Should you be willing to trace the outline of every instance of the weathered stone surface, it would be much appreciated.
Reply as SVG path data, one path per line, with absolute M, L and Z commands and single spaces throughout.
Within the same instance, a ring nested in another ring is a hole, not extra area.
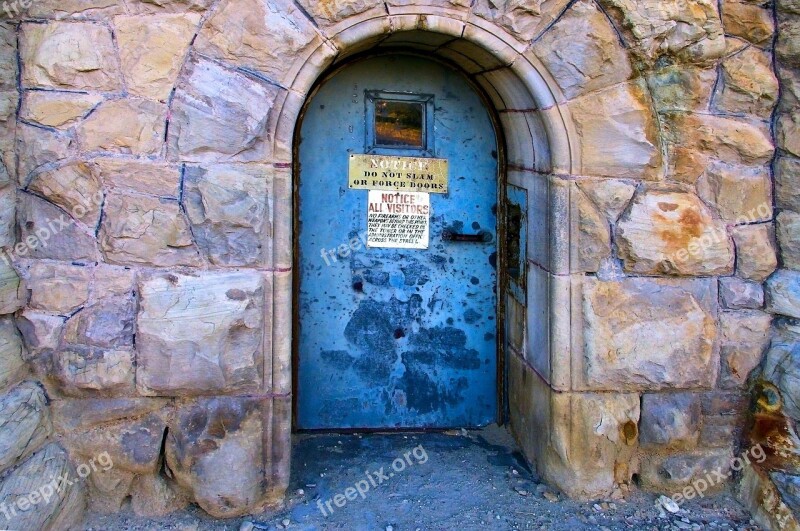
M 256 264 L 263 261 L 269 250 L 269 237 L 271 230 L 271 212 L 270 197 L 272 168 L 265 166 L 241 165 L 227 165 L 204 168 L 196 167 L 187 168 L 184 179 L 184 205 L 198 245 L 211 263 L 218 265 L 240 266 Z
M 99 220 L 101 207 L 103 200 L 102 186 L 99 179 L 88 163 L 77 162 L 66 165 L 54 170 L 37 174 L 30 182 L 28 190 L 46 199 L 70 214 L 70 216 L 81 221 L 91 228 L 95 228 Z
M 707 203 L 716 207 L 718 213 L 723 220 L 736 224 L 751 223 L 771 220 L 773 215 L 771 178 L 769 168 L 765 166 L 752 167 L 727 164 L 723 162 L 713 162 L 705 171 L 696 184 L 698 195 Z
M 59 128 L 71 126 L 80 119 L 84 117 L 103 100 L 102 96 L 95 94 L 87 94 L 64 92 L 38 91 L 26 91 L 21 112 L 21 118 L 47 126 Z
M 646 190 L 635 195 L 631 208 L 623 214 L 617 227 L 617 246 L 626 271 L 641 274 L 698 275 L 721 275 L 733 273 L 734 250 L 724 224 L 713 218 L 710 211 L 694 194 L 672 191 Z
M 630 202 L 636 190 L 634 182 L 615 179 L 594 179 L 592 180 L 584 180 L 578 181 L 577 186 L 588 195 L 588 196 L 606 218 L 610 224 L 615 224 L 625 208 Z
M 205 55 L 224 60 L 237 66 L 254 70 L 287 87 L 293 80 L 289 75 L 295 68 L 294 61 L 300 61 L 321 43 L 321 38 L 311 23 L 290 0 L 223 0 L 212 17 L 204 25 L 195 42 L 196 49 Z
M 728 389 L 744 388 L 748 375 L 760 362 L 769 345 L 772 316 L 761 311 L 728 311 L 721 314 L 720 318 L 721 340 L 721 357 L 722 369 L 720 373 L 720 387 Z
M 632 82 L 614 86 L 573 100 L 569 105 L 581 143 L 584 175 L 591 175 L 654 180 L 660 177 L 662 161 L 656 125 L 651 108 L 652 103 L 642 82 Z
M 117 0 L 38 0 L 32 3 L 27 12 L 31 17 L 42 18 L 54 18 L 59 20 L 85 17 L 94 20 L 101 19 L 125 13 L 125 5 Z
M 783 156 L 778 158 L 774 166 L 775 182 L 775 196 L 776 204 L 777 208 L 792 210 L 796 212 L 800 212 L 800 160 L 793 158 Z
M 129 10 L 133 14 L 170 13 L 197 12 L 203 13 L 208 10 L 213 3 L 213 0 L 131 0 L 127 2 Z
M 730 164 L 737 164 L 763 166 L 769 163 L 774 151 L 769 130 L 764 124 L 756 124 L 736 119 L 704 114 L 682 113 L 666 113 L 665 118 L 665 136 L 667 143 L 671 178 L 682 182 L 694 183 L 714 160 L 723 161 Z
M 800 476 L 792 474 L 787 474 L 780 471 L 774 471 L 770 473 L 770 477 L 773 481 L 781 496 L 781 500 L 791 509 L 794 514 L 800 514 Z
M 144 17 L 140 15 L 115 17 L 114 21 L 117 41 L 119 43 L 121 67 L 128 89 L 132 94 L 165 102 L 175 83 L 181 65 L 200 19 L 199 14 L 165 14 Z
M 48 313 L 39 312 L 26 308 L 16 319 L 16 323 L 22 335 L 30 357 L 34 358 L 46 351 L 58 348 L 63 330 L 66 317 L 53 315 Z
M 589 0 L 581 0 L 571 6 L 557 22 L 542 35 L 532 46 L 533 53 L 541 60 L 558 83 L 565 96 L 570 99 L 579 95 L 626 81 L 632 76 L 632 70 L 627 51 L 623 48 L 616 33 L 605 16 Z
M 0 392 L 4 391 L 10 386 L 18 382 L 28 371 L 23 359 L 23 345 L 14 323 L 14 319 L 10 317 L 0 318 Z
M 543 31 L 556 19 L 569 2 L 565 0 L 532 0 L 524 2 L 509 0 L 477 0 L 474 4 L 472 9 L 473 13 L 498 25 L 522 41 L 527 42 L 531 41 Z
M 58 445 L 53 442 L 36 453 L 2 480 L 0 484 L 0 503 L 7 507 L 15 506 L 18 500 L 48 485 L 55 488 L 54 479 L 61 477 L 75 478 L 77 475 L 69 460 L 69 455 Z M 56 531 L 78 528 L 83 520 L 86 504 L 83 488 L 79 481 L 64 486 L 47 504 L 41 503 L 26 511 L 18 510 L 4 525 L 12 529 L 33 529 L 45 531 Z
M 95 260 L 98 255 L 93 231 L 81 223 L 71 218 L 56 206 L 31 194 L 23 193 L 20 197 L 18 213 L 20 232 L 20 242 L 15 247 L 15 253 L 18 257 L 37 258 L 47 258 L 64 261 Z
M 767 280 L 765 286 L 765 292 L 767 304 L 767 309 L 772 313 L 783 315 L 800 319 L 800 272 L 783 269 L 780 269 Z
M 189 503 L 187 496 L 172 482 L 167 480 L 161 475 L 148 474 L 136 476 L 131 489 L 131 505 L 135 514 L 144 517 L 154 517 L 163 516 L 176 511 L 184 509 Z
M 134 353 L 130 350 L 118 349 L 113 350 L 73 345 L 52 353 L 45 359 L 36 361 L 39 366 L 40 376 L 46 379 L 46 383 L 53 385 L 49 388 L 64 396 L 125 396 L 133 393 L 135 385 Z
M 0 23 L 0 71 L 7 73 L 0 78 L 0 89 L 7 89 L 16 90 L 16 83 L 18 70 L 17 51 L 17 36 L 15 26 L 7 23 Z
M 581 190 L 576 190 L 577 199 L 578 227 L 577 257 L 577 270 L 588 272 L 597 272 L 600 268 L 601 262 L 611 255 L 611 239 L 609 225 L 605 217 L 599 213 L 589 198 Z
M 120 159 L 100 158 L 93 161 L 99 170 L 99 174 L 107 187 L 116 188 L 164 197 L 177 198 L 180 184 L 180 169 L 178 165 Z
M 754 47 L 750 47 L 724 60 L 722 64 L 721 91 L 717 100 L 717 107 L 724 112 L 752 114 L 766 120 L 770 118 L 774 106 L 778 98 L 778 81 L 773 71 L 771 57 L 768 53 Z M 759 7 L 752 6 L 759 10 L 765 11 Z
M 686 392 L 682 393 L 661 393 L 655 394 L 647 393 L 642 396 L 642 407 L 639 434 L 640 445 L 645 446 L 657 446 L 673 448 L 690 448 L 695 446 L 698 440 L 700 432 L 701 409 L 700 398 L 697 394 Z
M 0 315 L 5 314 L 13 313 L 24 305 L 27 298 L 27 294 L 16 271 L 11 265 L 11 261 L 9 255 L 0 251 Z
M 159 398 L 80 398 L 78 399 L 64 399 L 53 402 L 51 406 L 54 426 L 57 432 L 61 434 L 68 434 L 76 431 L 83 432 L 89 429 L 109 424 L 116 424 L 122 421 L 128 422 L 134 419 L 147 416 L 152 413 L 169 414 L 170 400 Z
M 762 282 L 775 271 L 778 265 L 774 231 L 772 224 L 759 224 L 734 227 L 731 231 L 736 248 L 736 274 L 740 277 L 758 282 Z
M 40 386 L 33 382 L 27 381 L 18 385 L 0 397 L 0 471 L 4 471 L 37 450 L 42 446 L 52 431 L 46 397 Z
M 777 216 L 777 235 L 784 266 L 789 269 L 800 270 L 800 214 L 788 210 L 784 210 Z
M 134 473 L 124 470 L 111 468 L 107 470 L 98 469 L 89 476 L 87 482 L 89 489 L 89 509 L 93 512 L 104 514 L 117 513 L 121 510 L 126 498 L 130 496 L 131 486 L 135 477 Z
M 749 0 L 722 0 L 722 20 L 726 34 L 739 37 L 755 44 L 765 44 L 772 37 L 774 30 L 774 25 L 771 10 L 764 8 L 762 4 Z
M 689 3 L 679 0 L 600 0 L 599 4 L 612 16 L 618 24 L 628 45 L 643 63 L 651 65 L 657 62 L 663 57 L 679 63 L 706 63 L 720 57 L 725 52 L 725 39 L 716 1 L 708 0 L 699 0 Z
M 326 2 L 321 2 L 314 0 L 298 0 L 298 4 L 302 6 L 304 10 L 310 14 L 320 26 L 326 27 L 337 23 L 347 18 L 355 16 L 377 7 L 381 9 L 385 9 L 383 3 L 376 0 L 333 0 Z
M 179 83 L 173 100 L 168 142 L 170 155 L 173 159 L 199 162 L 263 160 L 265 153 L 263 144 L 271 107 L 278 93 L 277 88 L 247 76 L 228 70 L 208 61 L 195 59 L 188 63 L 186 77 Z
M 169 273 L 151 275 L 140 281 L 139 291 L 141 299 L 138 319 L 137 342 L 138 357 L 137 384 L 142 394 L 163 395 L 199 395 L 215 393 L 254 393 L 263 388 L 262 328 L 264 324 L 264 280 L 259 273 L 242 271 L 226 273 L 204 273 L 198 276 L 192 276 Z
M 135 312 L 135 298 L 130 295 L 126 297 L 110 297 L 83 308 L 67 321 L 65 340 L 73 344 L 81 344 L 109 348 L 132 347 L 133 343 Z
M 32 126 L 24 124 L 20 124 L 17 129 L 16 141 L 18 157 L 17 173 L 19 182 L 23 185 L 27 184 L 28 177 L 32 172 L 69 156 L 74 153 L 76 146 L 71 134 Z
M 800 18 L 796 17 L 779 17 L 778 22 L 778 35 L 777 42 L 775 46 L 775 52 L 779 60 L 787 66 L 800 66 Z
M 714 345 L 717 337 L 716 320 L 713 310 L 716 296 L 712 281 L 697 280 L 685 281 L 633 278 L 615 282 L 603 282 L 592 279 L 584 280 L 583 293 L 584 347 L 585 378 L 588 388 L 614 390 L 655 390 L 669 388 L 712 387 L 716 381 L 717 361 Z
M 108 261 L 121 264 L 151 264 L 156 266 L 199 265 L 199 260 L 197 250 L 192 239 L 188 224 L 177 201 L 139 195 L 125 195 L 114 193 L 108 196 L 99 237 L 102 249 Z
M 731 309 L 759 309 L 763 307 L 764 303 L 764 291 L 761 283 L 749 281 L 734 277 L 720 278 L 719 288 L 720 294 L 720 300 L 724 308 Z
M 30 308 L 52 312 L 65 315 L 69 314 L 86 303 L 89 297 L 89 286 L 91 275 L 89 268 L 74 265 L 37 262 L 32 263 L 22 271 L 31 289 L 31 295 L 29 304 Z
M 764 359 L 761 377 L 764 381 L 773 384 L 779 391 L 781 398 L 781 412 L 795 421 L 800 420 L 800 344 L 790 338 L 778 336 L 772 343 Z
M 46 87 L 114 91 L 121 88 L 115 51 L 110 30 L 104 25 L 79 22 L 52 22 L 48 24 L 23 24 L 20 39 L 20 57 L 22 65 L 22 84 L 29 87 Z
M 704 111 L 708 109 L 717 77 L 717 69 L 680 65 L 673 65 L 656 70 L 646 78 L 657 110 L 661 112 L 680 110 L 693 111 Z
M 777 146 L 788 152 L 790 154 L 796 156 L 800 156 L 800 113 L 795 109 L 790 111 L 784 111 L 779 113 L 775 122 L 775 133 Z
M 730 449 L 721 448 L 719 449 L 703 449 L 683 454 L 663 456 L 643 456 L 641 463 L 641 479 L 644 486 L 649 489 L 670 492 L 681 492 L 683 488 L 690 485 L 699 478 L 704 478 L 712 471 L 718 471 L 725 476 L 730 470 L 732 455 Z M 725 487 L 727 483 L 719 482 L 709 486 L 706 494 L 716 492 Z M 693 497 L 697 497 L 696 489 L 692 488 Z
M 0 248 L 4 247 L 10 249 L 14 244 L 16 240 L 15 226 L 16 218 L 16 188 L 12 186 L 8 186 L 0 190 Z
M 151 101 L 140 99 L 121 99 L 103 102 L 78 128 L 78 139 L 82 148 L 87 151 L 105 151 L 137 155 L 152 155 L 160 152 L 163 142 L 166 119 L 166 106 Z
M 98 455 L 103 452 L 107 453 L 115 470 L 122 470 L 139 474 L 157 474 L 160 463 L 160 453 L 165 434 L 166 421 L 156 414 L 150 414 L 140 419 L 128 420 L 91 429 L 71 432 L 64 435 L 63 440 L 72 453 L 88 458 Z
M 287 413 L 285 406 L 279 407 L 271 400 L 246 397 L 220 397 L 198 400 L 181 408 L 176 420 L 170 424 L 166 442 L 166 461 L 178 484 L 189 491 L 197 504 L 214 517 L 233 517 L 261 511 L 264 507 L 276 505 L 282 498 L 286 487 L 285 478 L 275 473 L 274 460 L 279 456 L 273 451 L 287 444 L 283 439 L 288 436 L 288 417 L 281 419 L 281 413 Z M 269 429 L 268 423 L 274 423 L 272 442 L 267 440 L 264 435 Z M 286 399 L 274 399 L 277 403 Z

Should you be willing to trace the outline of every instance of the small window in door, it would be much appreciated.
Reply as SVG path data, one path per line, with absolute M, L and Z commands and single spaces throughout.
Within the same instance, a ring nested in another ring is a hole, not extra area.
M 367 151 L 371 153 L 381 150 L 397 150 L 398 154 L 433 155 L 433 96 L 424 94 L 391 93 L 380 91 L 366 91 Z

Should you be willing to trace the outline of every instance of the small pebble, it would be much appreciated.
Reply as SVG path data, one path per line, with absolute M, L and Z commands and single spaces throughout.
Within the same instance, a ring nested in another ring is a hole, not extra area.
M 282 523 L 283 527 L 285 528 L 289 527 L 289 526 L 291 522 L 288 518 L 284 519 L 283 519 L 281 523 Z

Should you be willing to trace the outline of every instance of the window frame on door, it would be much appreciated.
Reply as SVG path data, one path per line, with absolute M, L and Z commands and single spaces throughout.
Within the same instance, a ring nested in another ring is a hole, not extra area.
M 435 157 L 434 128 L 434 94 L 422 94 L 384 91 L 380 90 L 365 90 L 365 116 L 366 126 L 365 153 L 372 154 L 424 157 Z M 418 103 L 422 105 L 422 147 L 417 147 L 406 145 L 385 145 L 377 144 L 376 137 L 376 105 L 377 101 L 387 101 L 409 103 Z

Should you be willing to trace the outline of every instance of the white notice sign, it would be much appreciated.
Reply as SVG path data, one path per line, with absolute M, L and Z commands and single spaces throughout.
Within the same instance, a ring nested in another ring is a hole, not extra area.
M 368 197 L 368 234 L 367 243 L 368 247 L 404 248 L 415 249 L 427 249 L 429 244 L 430 208 L 429 194 L 421 192 L 397 192 L 374 190 L 370 190 Z

